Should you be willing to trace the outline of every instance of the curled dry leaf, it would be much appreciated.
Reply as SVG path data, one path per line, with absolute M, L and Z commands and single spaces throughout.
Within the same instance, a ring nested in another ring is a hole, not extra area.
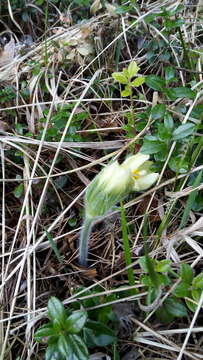
M 2 68 L 0 74 L 0 81 L 12 81 L 15 75 L 16 69 L 16 65 L 13 61 L 15 57 L 15 41 L 12 35 L 13 34 L 9 32 L 5 32 L 1 34 L 0 39 L 0 68 Z

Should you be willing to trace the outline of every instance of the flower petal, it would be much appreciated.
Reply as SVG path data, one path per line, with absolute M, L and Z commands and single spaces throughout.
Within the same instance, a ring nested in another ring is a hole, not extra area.
M 151 173 L 147 175 L 134 180 L 133 190 L 136 191 L 142 191 L 147 189 L 153 185 L 156 181 L 158 179 L 159 173 Z
M 105 167 L 102 171 L 98 176 L 98 186 L 101 187 L 101 191 L 103 191 L 106 193 L 110 193 L 112 192 L 118 194 L 124 192 L 129 185 L 131 177 L 131 174 L 129 170 L 124 168 L 115 161 L 115 162 Z
M 122 166 L 129 169 L 132 173 L 135 169 L 136 170 L 149 159 L 149 155 L 146 155 L 139 152 L 135 155 L 130 156 L 123 162 Z

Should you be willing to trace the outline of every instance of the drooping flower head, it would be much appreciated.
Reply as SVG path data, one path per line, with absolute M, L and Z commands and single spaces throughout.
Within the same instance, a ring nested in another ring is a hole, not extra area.
M 88 218 L 103 216 L 118 202 L 126 197 L 131 191 L 143 191 L 150 187 L 158 178 L 158 173 L 151 172 L 150 169 L 152 162 L 148 161 L 149 157 L 150 156 L 139 153 L 135 155 L 130 156 L 120 165 L 117 160 L 106 166 L 93 180 L 89 185 L 86 192 L 85 204 L 86 206 L 86 214 Z
M 84 225 L 80 236 L 79 251 L 79 263 L 84 266 L 87 266 L 88 254 L 88 242 L 93 224 L 95 219 L 104 216 L 107 212 L 111 210 L 114 205 L 125 198 L 131 191 L 143 191 L 150 187 L 157 179 L 159 174 L 151 172 L 150 169 L 152 162 L 148 161 L 149 156 L 138 152 L 136 155 L 129 156 L 121 165 L 116 161 L 106 166 L 92 181 L 87 188 L 85 198 L 85 216 Z

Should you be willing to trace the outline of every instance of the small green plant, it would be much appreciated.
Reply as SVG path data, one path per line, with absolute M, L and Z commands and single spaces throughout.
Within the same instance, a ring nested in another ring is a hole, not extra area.
M 52 360 L 50 359 L 59 360 L 89 360 L 89 353 L 88 348 L 92 348 L 96 346 L 106 346 L 116 341 L 116 338 L 113 330 L 100 321 L 91 320 L 88 313 L 83 307 L 79 309 L 77 304 L 75 308 L 66 309 L 59 299 L 55 297 L 50 297 L 48 304 L 48 317 L 50 321 L 37 330 L 35 334 L 35 340 L 38 342 L 47 342 L 47 348 L 45 354 L 45 360 Z M 99 316 L 99 312 L 97 312 L 97 319 Z
M 74 106 L 74 104 L 69 104 L 62 107 L 58 105 L 57 113 L 52 116 L 51 121 L 51 125 L 48 129 L 45 137 L 46 141 L 60 141 L 61 137 L 61 135 L 65 127 L 71 113 L 71 111 Z M 81 129 L 82 125 L 82 122 L 88 117 L 88 113 L 84 111 L 81 111 L 81 112 L 74 115 L 70 126 L 64 140 L 68 142 L 71 141 L 79 141 L 83 140 L 84 141 L 81 136 L 77 134 L 77 131 Z M 44 117 L 39 120 L 42 124 L 46 121 L 46 117 L 48 113 L 48 110 L 44 110 Z M 42 126 L 37 137 L 40 139 L 43 132 L 43 126 Z
M 155 75 L 149 75 L 145 76 L 145 84 L 150 88 L 161 93 L 162 98 L 165 98 L 164 103 L 158 104 L 152 107 L 148 107 L 143 113 L 136 113 L 137 120 L 134 128 L 138 131 L 142 130 L 147 124 L 149 117 L 151 118 L 151 133 L 144 136 L 144 140 L 140 151 L 144 154 L 152 155 L 156 163 L 157 170 L 161 169 L 169 154 L 173 142 L 175 142 L 175 146 L 167 164 L 171 170 L 177 173 L 185 173 L 191 168 L 191 157 L 190 155 L 191 147 L 192 146 L 200 141 L 194 137 L 195 131 L 200 130 L 202 126 L 198 123 L 198 119 L 202 117 L 203 110 L 200 105 L 195 106 L 190 116 L 197 119 L 197 125 L 189 120 L 185 123 L 178 121 L 173 112 L 178 113 L 184 118 L 188 109 L 184 106 L 178 106 L 171 111 L 170 106 L 167 107 L 165 103 L 176 100 L 182 98 L 194 99 L 197 93 L 189 87 L 173 87 L 174 74 L 171 68 L 167 67 L 165 70 L 165 78 Z
M 145 273 L 141 275 L 140 281 L 145 287 L 148 294 L 146 300 L 146 311 L 149 306 L 149 311 L 151 311 L 150 304 L 154 302 L 161 294 L 163 297 L 170 285 L 171 287 L 175 280 L 180 280 L 170 296 L 165 300 L 160 307 L 156 302 L 157 311 L 156 309 L 156 314 L 160 321 L 164 323 L 171 322 L 174 318 L 187 316 L 187 306 L 191 311 L 195 311 L 203 289 L 203 272 L 194 277 L 193 269 L 187 264 L 181 264 L 178 272 L 173 271 L 171 265 L 171 261 L 165 259 L 160 261 L 153 259 L 147 255 L 145 255 L 139 259 L 140 266 Z M 145 306 L 143 308 L 144 311 Z
M 6 105 L 4 104 L 7 103 L 14 99 L 15 99 L 16 95 L 16 93 L 15 93 L 13 88 L 9 86 L 5 87 L 1 89 L 0 90 L 0 104 Z
M 121 72 L 116 72 L 112 73 L 112 77 L 121 84 L 125 85 L 125 87 L 123 91 L 121 91 L 121 96 L 132 96 L 133 94 L 133 88 L 141 86 L 145 81 L 145 77 L 141 76 L 137 77 L 133 80 L 134 77 L 138 75 L 137 74 L 140 69 L 137 65 L 135 61 L 131 61 L 128 67 L 128 68 L 123 69 L 123 71 Z

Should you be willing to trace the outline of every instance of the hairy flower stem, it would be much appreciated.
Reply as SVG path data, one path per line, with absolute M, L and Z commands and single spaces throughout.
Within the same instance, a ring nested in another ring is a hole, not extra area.
M 90 236 L 93 224 L 93 218 L 85 218 L 80 236 L 79 245 L 79 264 L 82 266 L 87 267 L 88 263 L 88 249 Z

